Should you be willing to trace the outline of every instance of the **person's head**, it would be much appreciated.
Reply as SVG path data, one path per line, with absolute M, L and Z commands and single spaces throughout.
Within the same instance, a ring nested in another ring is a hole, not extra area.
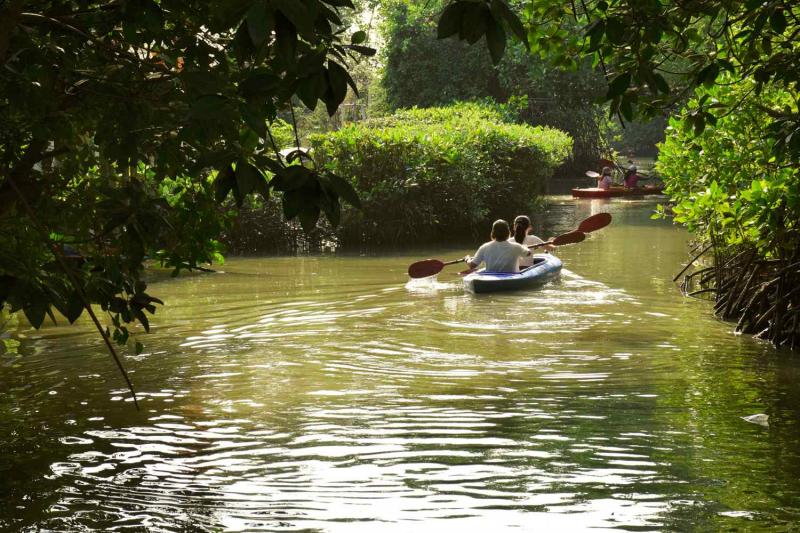
M 530 219 L 524 215 L 518 215 L 514 220 L 514 237 L 515 241 L 521 244 L 523 243 L 528 230 L 531 225 Z
M 612 169 L 609 167 L 603 167 L 602 171 L 602 175 L 605 176 L 611 176 L 612 174 Z
M 507 241 L 510 235 L 510 231 L 508 223 L 505 220 L 499 219 L 492 224 L 491 238 L 496 241 Z

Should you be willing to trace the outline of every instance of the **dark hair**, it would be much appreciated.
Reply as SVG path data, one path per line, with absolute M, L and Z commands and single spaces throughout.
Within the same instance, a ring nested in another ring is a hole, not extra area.
M 527 230 L 531 225 L 530 219 L 524 215 L 520 215 L 515 218 L 514 223 L 514 238 L 517 243 L 522 244 L 527 234 Z
M 609 167 L 603 167 L 602 171 L 602 175 L 612 175 L 612 169 Z
M 499 241 L 507 241 L 510 235 L 510 231 L 508 223 L 505 220 L 499 219 L 493 223 L 491 233 L 491 239 Z

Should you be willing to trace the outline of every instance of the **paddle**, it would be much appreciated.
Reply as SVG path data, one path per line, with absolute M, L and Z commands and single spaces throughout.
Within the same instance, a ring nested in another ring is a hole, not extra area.
M 463 262 L 464 258 L 445 262 L 435 259 L 428 259 L 416 262 L 410 265 L 408 269 L 408 275 L 412 278 L 420 278 L 429 277 L 438 274 L 447 265 Z
M 548 241 L 528 246 L 529 249 L 533 249 L 549 245 L 556 246 L 560 246 L 582 242 L 586 237 L 585 232 L 578 230 L 560 235 Z
M 612 220 L 612 217 L 610 213 L 603 212 L 589 217 L 581 222 L 576 230 L 585 233 L 589 233 L 603 228 L 610 224 Z
M 586 234 L 584 232 L 576 230 L 565 234 L 560 235 L 548 241 L 533 245 L 528 246 L 529 249 L 534 250 L 533 249 L 549 245 L 556 246 L 560 246 L 582 242 L 586 238 Z M 475 267 L 459 272 L 459 276 L 463 276 L 469 274 L 478 269 Z

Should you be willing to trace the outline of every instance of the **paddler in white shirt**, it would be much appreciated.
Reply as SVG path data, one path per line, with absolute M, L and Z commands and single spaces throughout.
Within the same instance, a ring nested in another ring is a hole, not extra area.
M 493 223 L 491 234 L 491 241 L 483 244 L 472 257 L 466 256 L 465 261 L 472 268 L 477 268 L 482 263 L 486 263 L 486 272 L 503 272 L 514 273 L 519 272 L 519 260 L 532 255 L 531 250 L 513 240 L 509 240 L 510 232 L 509 225 L 505 220 L 499 219 Z

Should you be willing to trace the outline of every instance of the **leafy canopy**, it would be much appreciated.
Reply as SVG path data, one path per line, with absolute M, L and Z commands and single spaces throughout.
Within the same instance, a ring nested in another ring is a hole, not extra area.
M 537 53 L 558 65 L 575 67 L 582 57 L 591 56 L 606 73 L 609 86 L 605 95 L 611 115 L 630 121 L 638 115 L 648 117 L 676 110 L 698 90 L 703 91 L 718 84 L 722 73 L 731 74 L 735 80 L 753 79 L 755 84 L 743 100 L 755 100 L 765 87 L 772 85 L 790 92 L 793 102 L 782 109 L 771 109 L 768 133 L 774 140 L 775 155 L 797 162 L 800 157 L 800 116 L 797 103 L 800 84 L 800 4 L 795 2 L 750 0 L 699 0 L 688 2 L 653 0 L 577 0 L 571 3 L 560 0 L 521 0 L 518 4 L 522 9 L 525 28 L 524 41 L 529 43 L 532 53 Z M 496 7 L 494 0 L 457 0 L 448 5 L 439 21 L 440 37 L 454 36 L 472 43 L 485 33 L 490 50 L 499 48 L 489 29 L 507 23 L 503 9 Z M 684 117 L 699 135 L 708 124 L 714 126 L 718 116 L 738 107 L 740 101 L 724 105 L 701 96 Z
M 342 200 L 359 203 L 347 181 L 329 172 L 281 158 L 270 128 L 279 110 L 288 109 L 296 98 L 312 109 L 321 101 L 332 114 L 355 84 L 347 71 L 357 58 L 375 53 L 364 45 L 364 31 L 351 31 L 341 16 L 354 8 L 350 0 L 218 0 L 32 1 L 10 0 L 0 4 L 0 308 L 21 309 L 36 328 L 55 307 L 72 323 L 90 303 L 99 304 L 112 318 L 115 340 L 128 341 L 127 323 L 137 321 L 149 329 L 148 313 L 161 301 L 147 294 L 142 276 L 144 261 L 149 257 L 178 272 L 221 257 L 216 238 L 234 214 L 230 198 L 240 206 L 248 195 L 282 195 L 287 217 L 298 217 L 307 230 L 313 227 L 322 213 L 334 219 Z
M 146 330 L 160 300 L 148 294 L 142 276 L 147 257 L 179 272 L 222 257 L 217 239 L 249 195 L 280 196 L 286 218 L 297 218 L 308 232 L 323 213 L 335 225 L 344 200 L 358 207 L 359 200 L 349 182 L 326 169 L 319 169 L 299 150 L 282 157 L 272 129 L 279 110 L 294 117 L 293 102 L 300 101 L 312 111 L 321 101 L 332 115 L 355 85 L 350 73 L 354 60 L 376 53 L 365 45 L 367 32 L 352 28 L 354 6 L 351 0 L 7 0 L 0 3 L 0 309 L 21 310 L 33 326 L 39 328 L 48 314 L 55 321 L 54 307 L 72 323 L 86 311 L 101 332 L 120 369 L 124 370 L 109 339 L 125 344 L 130 336 L 129 325 L 138 322 Z M 91 307 L 96 304 L 111 316 L 112 329 L 103 328 Z
M 792 96 L 786 91 L 768 88 L 763 90 L 758 103 L 747 102 L 739 106 L 736 113 L 727 114 L 719 119 L 715 128 L 696 136 L 690 123 L 673 119 L 659 154 L 658 169 L 667 179 L 669 195 L 677 202 L 673 209 L 675 220 L 685 224 L 703 240 L 713 240 L 732 249 L 756 249 L 761 257 L 778 258 L 789 257 L 800 245 L 800 172 L 795 166 L 778 163 L 774 155 L 774 139 L 767 135 L 769 117 L 765 109 L 779 108 L 792 103 Z M 757 82 L 748 80 L 712 88 L 707 92 L 713 100 L 727 106 L 733 105 L 754 88 Z M 698 98 L 694 98 L 688 106 L 698 106 Z M 730 76 L 725 76 L 722 81 L 731 81 Z

